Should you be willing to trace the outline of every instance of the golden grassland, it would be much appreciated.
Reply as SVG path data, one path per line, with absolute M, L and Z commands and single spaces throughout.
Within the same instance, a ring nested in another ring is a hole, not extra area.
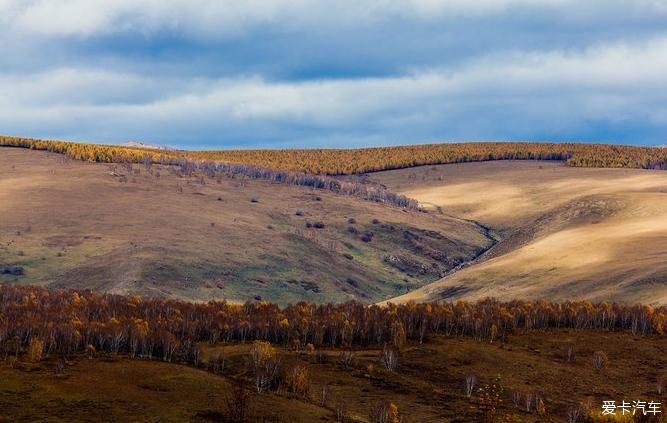
M 0 421 L 14 422 L 99 421 L 225 422 L 233 384 L 240 379 L 249 392 L 249 422 L 337 422 L 336 414 L 343 405 L 346 422 L 368 422 L 371 407 L 380 400 L 394 402 L 404 422 L 482 422 L 482 395 L 477 389 L 469 399 L 464 390 L 466 376 L 477 375 L 480 387 L 499 381 L 502 387 L 495 422 L 568 422 L 568 413 L 575 408 L 585 408 L 578 422 L 628 422 L 632 419 L 584 420 L 585 413 L 599 414 L 603 400 L 634 400 L 661 401 L 663 414 L 667 400 L 664 389 L 658 395 L 658 380 L 665 376 L 664 357 L 667 341 L 665 337 L 635 337 L 626 333 L 567 330 L 551 330 L 512 336 L 504 343 L 438 336 L 421 345 L 410 343 L 402 350 L 397 368 L 391 372 L 385 370 L 379 360 L 382 350 L 374 348 L 354 349 L 352 364 L 345 366 L 339 359 L 344 350 L 327 348 L 313 352 L 278 348 L 283 367 L 302 365 L 308 370 L 309 393 L 300 395 L 283 390 L 257 394 L 253 389 L 247 363 L 251 343 L 204 346 L 204 363 L 221 354 L 225 361 L 224 369 L 214 374 L 205 370 L 175 364 L 128 358 L 121 355 L 99 354 L 93 358 L 76 356 L 67 361 L 63 371 L 54 372 L 60 360 L 54 357 L 35 363 L 0 360 Z M 514 393 L 538 395 L 545 405 L 545 414 L 538 414 L 534 407 L 527 411 L 524 404 L 514 405 Z M 598 370 L 592 363 L 596 350 L 604 350 L 609 359 L 607 366 Z M 572 346 L 576 355 L 573 362 L 566 361 L 563 353 Z M 322 402 L 322 388 L 328 393 Z
M 23 275 L 0 274 L 0 281 L 25 284 L 182 298 L 200 301 L 214 298 L 243 301 L 259 298 L 284 304 L 300 300 L 319 302 L 357 300 L 371 302 L 386 299 L 431 282 L 462 261 L 470 260 L 489 245 L 490 239 L 475 225 L 463 220 L 389 207 L 322 190 L 197 171 L 185 176 L 172 166 L 121 165 L 75 161 L 54 153 L 2 147 L 0 159 L 0 271 L 4 264 L 22 268 Z M 387 256 L 400 257 L 403 270 L 387 262 Z M 369 243 L 363 240 L 367 231 L 374 233 Z M 436 249 L 441 256 L 426 253 Z
M 597 301 L 608 300 L 632 303 L 667 304 L 667 174 L 661 171 L 622 169 L 576 169 L 552 162 L 505 162 L 472 163 L 399 170 L 374 174 L 373 179 L 395 191 L 412 197 L 431 210 L 441 209 L 454 216 L 474 220 L 492 228 L 501 241 L 476 262 L 434 283 L 396 299 L 424 301 L 442 298 L 483 298 L 490 295 L 504 299 L 525 298 L 547 298 L 551 300 L 590 299 Z
M 425 165 L 508 159 L 526 159 L 565 160 L 569 166 L 586 167 L 599 167 L 661 169 L 667 168 L 667 149 L 663 148 L 574 143 L 498 142 L 483 142 L 451 143 L 353 149 L 307 149 L 195 151 L 161 150 L 44 140 L 6 136 L 0 136 L 0 146 L 13 146 L 62 153 L 76 159 L 99 162 L 110 162 L 126 160 L 139 162 L 150 156 L 153 161 L 167 162 L 182 159 L 232 162 L 268 168 L 301 171 L 314 174 L 352 174 Z

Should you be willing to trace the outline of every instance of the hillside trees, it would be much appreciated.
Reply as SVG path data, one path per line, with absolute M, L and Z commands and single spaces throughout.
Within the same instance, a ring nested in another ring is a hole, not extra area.
M 66 357 L 87 351 L 123 353 L 142 358 L 198 364 L 201 354 L 197 344 L 202 342 L 265 341 L 253 347 L 252 368 L 259 372 L 262 380 L 271 380 L 277 369 L 269 343 L 291 346 L 296 339 L 300 345 L 344 347 L 359 346 L 387 346 L 387 354 L 397 359 L 399 349 L 409 340 L 417 342 L 432 334 L 473 337 L 480 340 L 501 339 L 511 333 L 556 328 L 617 330 L 634 331 L 638 335 L 664 335 L 664 324 L 667 308 L 582 301 L 561 303 L 514 301 L 503 303 L 490 299 L 472 303 L 467 302 L 370 306 L 357 302 L 318 305 L 302 302 L 282 308 L 265 302 L 249 302 L 245 304 L 229 304 L 225 302 L 192 303 L 174 300 L 105 294 L 89 292 L 51 291 L 38 287 L 0 285 L 0 352 L 7 356 L 27 353 L 34 339 L 42 342 L 43 355 L 59 354 Z M 260 381 L 260 389 L 264 389 L 267 383 Z
M 99 162 L 110 162 L 127 161 L 145 164 L 149 157 L 153 163 L 175 164 L 180 160 L 203 161 L 231 163 L 270 169 L 278 169 L 324 175 L 343 175 L 427 165 L 498 160 L 565 160 L 569 166 L 656 169 L 667 169 L 667 149 L 661 148 L 601 144 L 522 142 L 485 142 L 449 143 L 354 149 L 314 149 L 189 151 L 148 149 L 132 147 L 100 145 L 4 136 L 0 136 L 0 145 L 45 150 L 64 154 L 75 159 Z

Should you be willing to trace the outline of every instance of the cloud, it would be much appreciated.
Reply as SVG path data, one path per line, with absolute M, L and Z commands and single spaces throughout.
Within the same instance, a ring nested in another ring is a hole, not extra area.
M 282 28 L 321 28 L 363 25 L 388 19 L 432 20 L 487 16 L 515 10 L 547 11 L 569 19 L 587 19 L 614 16 L 627 18 L 634 17 L 648 17 L 667 13 L 667 4 L 658 0 L 608 0 L 603 8 L 599 3 L 568 0 L 371 0 L 364 1 L 339 0 L 334 3 L 311 0 L 246 0 L 241 2 L 234 0 L 171 0 L 167 2 L 156 0 L 2 0 L 0 4 L 0 21 L 11 30 L 48 36 L 100 36 L 128 32 L 138 32 L 148 36 L 161 31 L 173 32 L 196 37 L 220 37 L 237 36 L 266 25 L 275 25 Z
M 662 26 L 667 14 L 667 2 L 656 0 L 610 0 L 600 3 L 565 0 L 340 0 L 334 4 L 311 0 L 174 0 L 167 2 L 152 0 L 0 0 L 0 133 L 118 142 L 133 139 L 183 146 L 347 146 L 452 139 L 579 139 L 649 143 L 660 138 L 667 128 L 667 86 L 667 36 Z
M 192 136 L 229 143 L 236 139 L 268 139 L 281 144 L 307 139 L 344 139 L 347 133 L 351 144 L 357 140 L 384 139 L 395 142 L 402 137 L 409 141 L 440 138 L 446 135 L 491 138 L 527 135 L 537 124 L 544 133 L 565 134 L 576 139 L 577 132 L 591 122 L 644 122 L 648 125 L 664 126 L 667 95 L 667 37 L 637 43 L 595 46 L 583 52 L 517 52 L 508 56 L 494 55 L 479 58 L 456 67 L 421 69 L 400 76 L 296 81 L 274 81 L 258 76 L 198 79 L 152 76 L 86 69 L 63 68 L 35 74 L 0 76 L 0 125 L 17 133 L 34 133 L 34 127 L 51 128 L 95 140 L 101 134 L 116 140 L 142 138 L 142 134 L 172 142 Z

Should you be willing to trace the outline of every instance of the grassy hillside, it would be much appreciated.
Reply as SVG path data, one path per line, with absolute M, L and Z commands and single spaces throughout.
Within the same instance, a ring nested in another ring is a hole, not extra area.
M 63 153 L 75 159 L 100 162 L 127 160 L 139 162 L 150 156 L 155 161 L 171 161 L 179 159 L 222 161 L 247 164 L 268 168 L 293 170 L 316 174 L 352 174 L 425 165 L 509 159 L 565 160 L 570 166 L 585 167 L 607 167 L 663 169 L 667 168 L 667 150 L 661 148 L 574 143 L 488 142 L 452 143 L 357 149 L 309 149 L 189 151 L 155 150 L 128 147 L 73 143 L 4 136 L 0 136 L 0 145 L 21 147 Z
M 284 304 L 291 301 L 337 302 L 353 299 L 370 302 L 386 299 L 435 280 L 463 261 L 470 260 L 492 243 L 478 226 L 459 219 L 396 208 L 322 190 L 258 180 L 232 174 L 195 170 L 185 175 L 180 168 L 163 165 L 119 165 L 76 161 L 53 153 L 4 147 L 0 154 L 0 282 L 82 289 L 205 300 L 215 298 L 242 301 L 260 298 Z
M 667 304 L 667 174 L 660 171 L 617 169 L 575 169 L 551 162 L 505 162 L 473 163 L 400 170 L 374 174 L 373 178 L 393 190 L 409 195 L 434 211 L 440 208 L 458 217 L 475 220 L 493 229 L 502 241 L 475 263 L 435 283 L 401 297 L 395 301 L 415 300 L 420 301 L 442 298 L 483 298 L 489 295 L 505 299 L 524 298 L 546 298 L 558 300 L 583 299 L 640 302 L 648 304 Z
M 248 422 L 371 422 L 371 409 L 385 401 L 393 402 L 404 422 L 482 422 L 490 403 L 479 390 L 496 382 L 500 387 L 495 419 L 504 422 L 568 422 L 571 414 L 579 412 L 578 422 L 629 422 L 633 420 L 584 420 L 586 414 L 599 417 L 604 400 L 641 400 L 662 402 L 663 416 L 666 402 L 665 388 L 658 394 L 660 382 L 666 375 L 660 367 L 667 344 L 666 337 L 634 337 L 628 334 L 590 331 L 554 330 L 512 336 L 504 343 L 438 336 L 425 344 L 408 344 L 403 348 L 395 371 L 387 371 L 379 360 L 383 350 L 375 348 L 355 348 L 349 365 L 340 361 L 351 350 L 324 348 L 312 353 L 278 347 L 282 368 L 302 366 L 307 370 L 308 393 L 297 394 L 285 388 L 260 394 L 254 390 L 252 374 L 247 365 L 252 343 L 204 346 L 203 362 L 200 369 L 169 363 L 128 358 L 120 355 L 97 354 L 92 360 L 82 355 L 71 357 L 61 371 L 58 356 L 35 363 L 0 359 L 0 421 L 66 421 L 71 422 L 94 421 L 230 422 L 230 401 L 234 402 L 236 381 L 242 381 L 248 396 Z M 594 354 L 601 348 L 610 359 L 604 368 L 598 370 L 593 363 Z M 473 374 L 479 381 L 469 399 L 465 393 L 465 380 Z M 219 358 L 224 358 L 225 367 L 215 372 L 207 371 L 208 363 Z M 525 400 L 531 396 L 544 404 L 544 411 L 538 411 L 534 400 L 527 406 Z M 574 352 L 574 361 L 567 362 L 566 353 L 571 346 Z M 646 418 L 643 422 L 659 422 L 664 420 Z M 345 420 L 337 420 L 340 412 Z

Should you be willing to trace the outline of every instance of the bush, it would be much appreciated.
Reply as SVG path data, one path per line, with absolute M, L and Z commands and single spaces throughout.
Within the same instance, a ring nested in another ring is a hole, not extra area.
M 297 210 L 295 213 L 296 216 L 304 216 L 304 212 L 301 210 Z
M 6 265 L 1 267 L 0 268 L 0 274 L 6 274 L 16 276 L 22 276 L 26 273 L 23 267 L 19 266 Z
M 349 224 L 356 224 L 356 220 L 353 218 L 349 218 L 348 221 Z
M 375 402 L 371 407 L 369 418 L 370 423 L 400 423 L 398 408 L 396 405 L 389 401 L 384 400 Z
M 296 365 L 290 369 L 285 376 L 285 380 L 287 387 L 288 391 L 298 395 L 302 397 L 307 397 L 310 391 L 310 383 L 308 371 L 306 367 L 301 365 Z
M 398 364 L 398 353 L 395 349 L 388 346 L 385 346 L 380 356 L 380 360 L 385 369 L 389 371 L 393 371 L 397 368 Z
M 33 363 L 38 362 L 42 359 L 42 357 L 44 346 L 43 342 L 37 337 L 31 339 L 29 346 L 28 353 L 28 360 Z
M 313 225 L 314 227 L 318 229 L 322 229 L 325 228 L 325 224 L 322 222 L 315 222 Z
M 605 352 L 601 351 L 596 351 L 593 355 L 593 366 L 597 369 L 601 369 L 605 368 L 608 364 L 609 360 L 608 357 Z

